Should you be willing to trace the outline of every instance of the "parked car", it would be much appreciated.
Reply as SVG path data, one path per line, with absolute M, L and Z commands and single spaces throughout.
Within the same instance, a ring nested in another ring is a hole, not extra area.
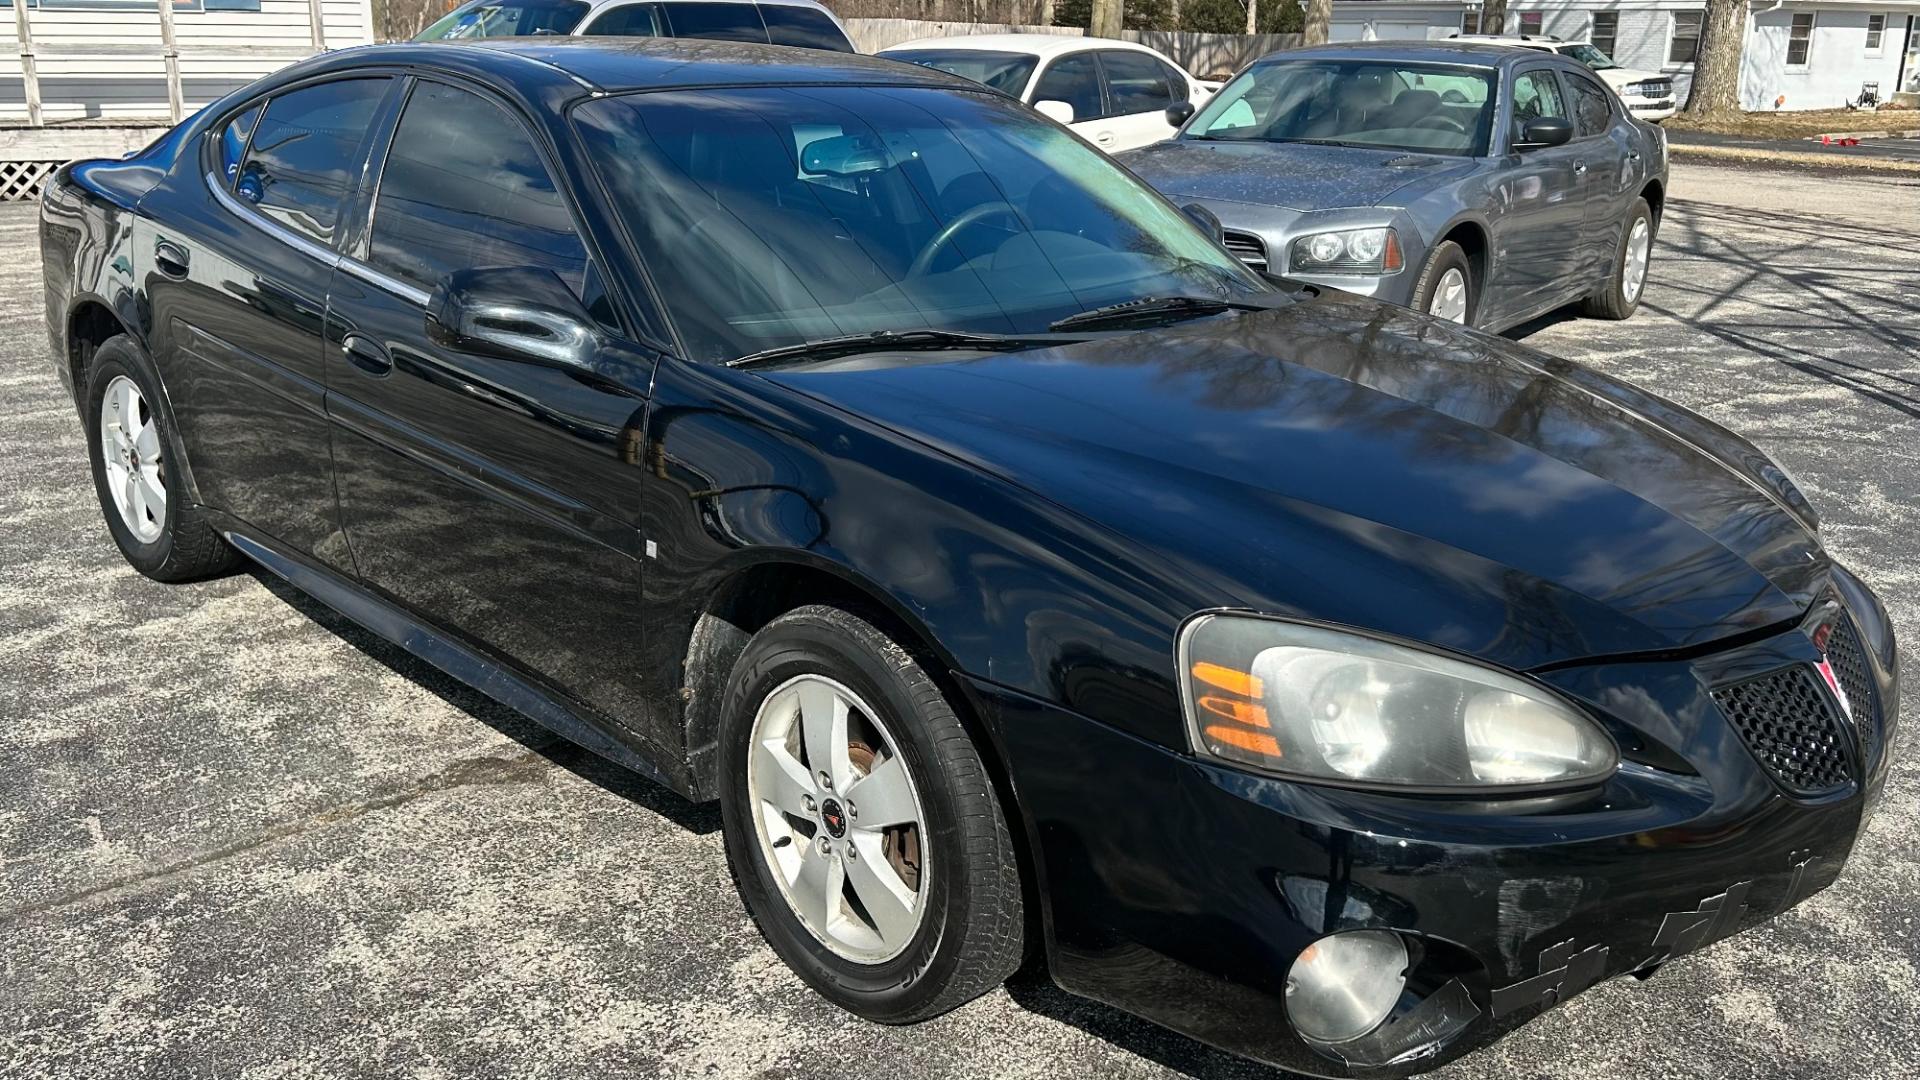
M 879 56 L 929 67 L 968 78 L 1030 104 L 1104 150 L 1114 152 L 1146 145 L 1170 136 L 1179 125 L 1173 116 L 1210 98 L 1220 84 L 1200 81 L 1162 54 L 1148 47 L 1118 40 L 1049 34 L 960 35 L 912 41 L 877 52 Z
M 1666 191 L 1668 154 L 1662 130 L 1632 118 L 1583 65 L 1564 57 L 1478 44 L 1371 42 L 1274 53 L 1239 74 L 1169 141 L 1122 156 L 1123 163 L 1178 202 L 1196 202 L 1218 215 L 1229 247 L 1259 269 L 1411 306 L 1446 319 L 1496 331 L 1577 301 L 1596 318 L 1627 319 L 1640 302 Z
M 1657 123 L 1677 113 L 1677 101 L 1671 76 L 1664 73 L 1622 67 L 1604 52 L 1589 42 L 1567 42 L 1558 38 L 1524 35 L 1467 35 L 1455 34 L 1450 37 L 1460 41 L 1504 45 L 1568 56 L 1593 71 L 1616 92 L 1629 112 L 1639 119 Z
M 692 38 L 804 47 L 851 53 L 856 51 L 838 17 L 816 0 L 533 0 L 471 0 L 424 29 L 414 41 L 467 41 L 495 37 L 564 35 Z
M 138 155 L 66 165 L 46 185 L 40 223 L 53 363 L 75 394 L 107 529 L 132 566 L 161 582 L 206 578 L 251 561 L 486 693 L 692 800 L 718 800 L 735 880 L 773 950 L 829 1002 L 888 1023 L 930 1018 L 996 986 L 1033 949 L 1061 985 L 1239 1053 L 1319 1075 L 1400 1076 L 1446 1063 L 1609 976 L 1645 972 L 1795 905 L 1836 878 L 1888 774 L 1898 693 L 1886 611 L 1822 545 L 1816 514 L 1789 477 L 1749 442 L 1683 409 L 1589 370 L 1387 304 L 1256 275 L 1167 201 L 1059 126 L 974 82 L 869 58 L 734 43 L 517 39 L 472 47 L 400 44 L 320 54 L 223 98 Z

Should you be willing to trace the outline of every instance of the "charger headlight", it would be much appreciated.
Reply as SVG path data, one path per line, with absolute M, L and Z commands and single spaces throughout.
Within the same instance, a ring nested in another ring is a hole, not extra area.
M 1435 652 L 1312 624 L 1255 616 L 1207 614 L 1191 622 L 1182 637 L 1179 658 L 1193 750 L 1237 764 L 1302 779 L 1424 789 L 1512 789 L 1589 783 L 1608 776 L 1618 765 L 1617 747 L 1592 719 L 1539 684 L 1496 669 Z
M 1295 238 L 1290 247 L 1289 270 L 1299 272 L 1390 274 L 1402 269 L 1403 258 L 1397 235 L 1390 226 L 1311 233 Z

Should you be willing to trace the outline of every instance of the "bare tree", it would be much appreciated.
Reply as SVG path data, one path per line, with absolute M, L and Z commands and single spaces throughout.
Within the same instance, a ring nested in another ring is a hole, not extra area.
M 1304 14 L 1303 33 L 1303 45 L 1308 46 L 1323 44 L 1329 40 L 1332 9 L 1332 0 L 1307 0 Z
M 1257 32 L 1257 18 L 1258 0 L 1246 0 L 1247 13 L 1246 28 L 1246 33 L 1251 36 Z
M 1689 116 L 1739 111 L 1739 73 L 1745 37 L 1747 6 L 1745 0 L 1706 0 L 1706 11 L 1688 99 L 1684 111 Z
M 1507 8 L 1507 0 L 1484 0 L 1479 17 L 1479 34 L 1499 34 L 1504 31 Z
M 1088 36 L 1110 38 L 1120 38 L 1124 14 L 1124 0 L 1092 0 L 1090 21 Z

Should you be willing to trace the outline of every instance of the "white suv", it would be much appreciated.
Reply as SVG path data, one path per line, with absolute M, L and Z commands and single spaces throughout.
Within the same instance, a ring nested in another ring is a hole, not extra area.
M 1670 75 L 1621 67 L 1602 51 L 1587 42 L 1567 42 L 1555 37 L 1534 35 L 1468 35 L 1455 33 L 1449 37 L 1455 40 L 1500 44 L 1566 55 L 1590 68 L 1617 93 L 1632 116 L 1642 120 L 1657 122 L 1673 116 L 1677 111 L 1673 82 Z

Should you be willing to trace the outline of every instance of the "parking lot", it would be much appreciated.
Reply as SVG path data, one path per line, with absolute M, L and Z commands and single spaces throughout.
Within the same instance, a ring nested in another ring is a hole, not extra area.
M 599 762 L 262 575 L 177 588 L 151 583 L 124 565 L 100 522 L 78 421 L 48 362 L 33 210 L 0 207 L 0 896 L 0 1078 L 373 1077 L 1273 1077 L 1278 1075 L 1027 979 L 919 1028 L 881 1028 L 823 1006 L 764 946 L 729 884 L 714 809 L 693 806 Z M 1920 178 L 1771 173 L 1679 165 L 1642 310 L 1625 324 L 1553 316 L 1512 332 L 1528 344 L 1637 381 L 1751 437 L 1795 472 L 1825 518 L 1827 544 L 1881 593 L 1899 627 L 1905 669 L 1920 669 Z M 1648 982 L 1609 982 L 1438 1075 L 1450 1077 L 1920 1077 L 1920 777 L 1910 732 L 1883 805 L 1838 884 L 1768 926 L 1680 961 Z

